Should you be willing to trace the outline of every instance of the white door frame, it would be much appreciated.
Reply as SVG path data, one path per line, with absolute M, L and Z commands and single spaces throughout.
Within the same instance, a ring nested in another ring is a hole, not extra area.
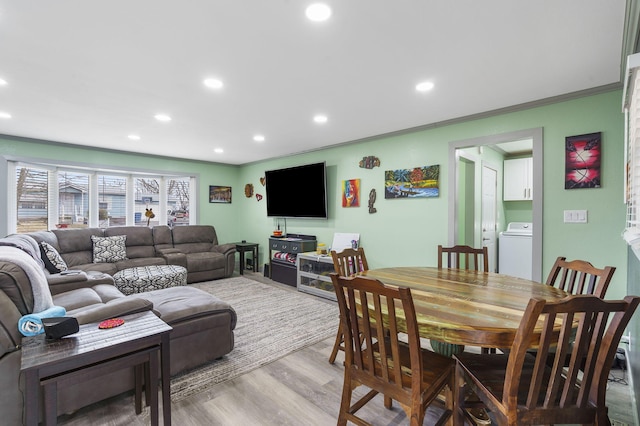
M 448 181 L 451 187 L 448 205 L 449 221 L 448 234 L 449 244 L 454 244 L 457 236 L 457 202 L 455 194 L 458 192 L 456 150 L 476 146 L 493 145 L 504 142 L 527 139 L 532 139 L 533 143 L 533 199 L 532 203 L 533 217 L 533 281 L 542 282 L 542 245 L 543 225 L 542 221 L 543 205 L 543 128 L 534 128 L 524 130 L 463 140 L 449 142 L 449 160 Z

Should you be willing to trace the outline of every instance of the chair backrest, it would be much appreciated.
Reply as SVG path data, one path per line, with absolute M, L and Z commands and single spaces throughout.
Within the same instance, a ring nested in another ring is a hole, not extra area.
M 556 287 L 571 294 L 591 294 L 599 297 L 604 298 L 611 279 L 616 269 L 615 267 L 608 266 L 602 269 L 595 268 L 591 263 L 581 260 L 566 261 L 566 257 L 558 257 L 555 262 L 547 279 L 546 284 Z
M 347 248 L 339 253 L 333 250 L 331 251 L 335 272 L 339 275 L 347 277 L 369 269 L 364 250 L 361 246 L 360 248 L 356 249 Z
M 450 268 L 481 271 L 488 272 L 489 268 L 488 263 L 488 250 L 486 246 L 478 249 L 464 245 L 456 245 L 452 247 L 443 247 L 442 245 L 438 245 L 438 269 L 443 269 L 443 256 L 447 259 L 446 267 Z
M 395 393 L 406 393 L 409 386 L 413 392 L 421 392 L 423 388 L 422 373 L 423 369 L 416 315 L 410 288 L 389 288 L 378 280 L 360 276 L 344 277 L 332 272 L 331 277 L 334 285 L 340 312 L 340 320 L 345 339 L 345 368 L 350 369 L 350 373 L 365 385 L 379 389 L 395 389 Z M 407 339 L 410 355 L 411 373 L 394 370 L 393 366 L 402 366 L 399 354 L 398 322 L 406 323 Z
M 618 301 L 606 301 L 594 295 L 571 295 L 561 300 L 552 302 L 536 299 L 530 300 L 510 351 L 504 384 L 503 404 L 511 415 L 526 415 L 535 424 L 564 423 L 592 423 L 598 410 L 604 411 L 607 378 L 623 331 L 640 302 L 640 297 L 630 296 Z M 526 375 L 522 373 L 527 350 L 535 343 L 534 330 L 537 324 L 543 326 L 533 366 Z M 549 356 L 554 358 L 553 367 L 546 364 Z

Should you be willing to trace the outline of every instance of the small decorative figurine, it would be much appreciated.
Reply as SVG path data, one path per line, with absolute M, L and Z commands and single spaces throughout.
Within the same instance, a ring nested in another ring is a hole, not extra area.
M 375 167 L 379 167 L 380 165 L 380 161 L 378 157 L 372 156 L 365 156 L 359 163 L 359 167 L 362 168 L 371 169 Z
M 155 218 L 155 214 L 153 213 L 151 208 L 146 208 L 145 210 L 145 217 L 147 217 L 147 226 L 149 226 L 150 222 L 151 219 Z
M 369 199 L 368 203 L 369 213 L 372 214 L 377 212 L 377 210 L 374 206 L 374 204 L 376 200 L 376 192 L 375 188 L 371 190 L 369 194 Z

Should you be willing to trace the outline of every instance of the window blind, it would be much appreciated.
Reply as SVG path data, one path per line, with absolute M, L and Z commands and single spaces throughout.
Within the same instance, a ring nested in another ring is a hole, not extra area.
M 625 198 L 627 209 L 625 230 L 623 236 L 630 245 L 640 247 L 640 53 L 628 57 L 627 69 L 628 73 L 623 96 L 623 108 L 625 115 L 626 155 Z

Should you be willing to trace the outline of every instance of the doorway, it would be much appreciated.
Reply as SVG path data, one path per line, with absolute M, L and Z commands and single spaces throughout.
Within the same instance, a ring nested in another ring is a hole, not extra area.
M 490 188 L 479 187 L 477 192 L 482 192 L 481 196 L 473 196 L 479 201 L 469 204 L 469 195 L 464 188 L 469 187 L 468 177 L 473 174 L 479 182 L 484 169 L 479 161 L 484 148 L 495 147 L 508 142 L 530 140 L 533 160 L 533 185 L 532 216 L 533 230 L 532 279 L 540 283 L 542 275 L 542 215 L 543 149 L 542 128 L 535 128 L 521 131 L 449 142 L 449 182 L 455 188 L 452 192 L 455 196 L 449 197 L 449 244 L 463 244 L 479 246 L 476 242 L 486 238 L 493 239 L 494 248 L 498 230 L 506 225 L 504 217 L 500 217 L 500 209 L 495 209 L 492 214 L 490 210 L 483 210 L 481 199 Z M 482 215 L 493 215 L 497 226 L 492 227 L 490 223 L 483 223 Z M 468 236 L 470 215 L 474 217 L 474 239 Z M 495 262 L 498 254 L 490 255 L 490 263 L 493 258 L 490 270 L 495 270 Z M 497 205 L 500 201 L 497 194 L 502 194 L 497 190 L 494 196 Z M 491 244 L 491 240 L 483 241 L 483 245 Z M 496 187 L 501 184 L 500 179 L 496 179 Z M 483 229 L 488 229 L 484 236 Z M 489 164 L 488 168 L 496 169 Z M 474 163 L 473 167 L 468 163 Z M 487 196 L 492 197 L 488 192 Z

